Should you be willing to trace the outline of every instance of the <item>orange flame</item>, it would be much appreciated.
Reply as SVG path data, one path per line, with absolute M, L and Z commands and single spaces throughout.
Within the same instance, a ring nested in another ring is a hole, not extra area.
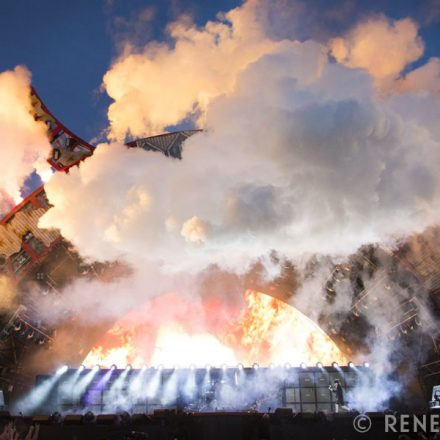
M 169 367 L 179 364 L 184 367 L 193 364 L 200 366 L 240 363 L 247 365 L 255 363 L 264 365 L 270 363 L 278 364 L 289 363 L 293 365 L 304 362 L 310 365 L 319 361 L 328 365 L 335 361 L 341 364 L 347 363 L 347 359 L 331 338 L 312 321 L 296 309 L 278 299 L 253 290 L 246 290 L 245 295 L 246 307 L 238 314 L 239 318 L 226 323 L 220 330 L 206 328 L 206 322 L 194 322 L 203 320 L 203 313 L 213 313 L 208 304 L 204 309 L 198 310 L 196 305 L 185 303 L 190 301 L 166 296 L 148 302 L 143 310 L 131 313 L 115 324 L 101 339 L 89 353 L 84 361 L 87 366 L 98 364 L 108 367 L 114 364 L 121 366 L 130 364 L 138 368 L 144 364 L 162 365 Z M 192 309 L 193 313 L 169 312 L 180 301 L 180 309 L 184 303 L 184 311 Z M 167 310 L 166 316 L 157 316 L 157 310 Z
M 237 324 L 233 332 L 228 335 L 233 338 L 236 349 L 240 350 L 243 361 L 248 364 L 255 362 L 280 364 L 285 363 L 297 364 L 304 362 L 310 365 L 319 362 L 329 365 L 334 361 L 342 364 L 347 362 L 345 356 L 330 337 L 324 332 L 310 319 L 293 307 L 273 297 L 251 290 L 246 290 L 245 297 L 248 306 L 242 318 Z

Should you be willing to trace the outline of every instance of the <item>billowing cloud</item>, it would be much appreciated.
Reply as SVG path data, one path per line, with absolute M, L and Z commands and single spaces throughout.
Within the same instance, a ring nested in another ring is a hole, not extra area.
M 103 84 L 106 91 L 115 102 L 109 106 L 110 134 L 112 138 L 121 139 L 128 133 L 134 136 L 141 136 L 160 133 L 166 126 L 177 124 L 186 118 L 188 114 L 204 112 L 209 102 L 215 97 L 232 90 L 237 74 L 249 64 L 263 55 L 272 51 L 277 43 L 267 38 L 255 12 L 259 2 L 249 1 L 243 6 L 230 11 L 216 21 L 211 21 L 201 28 L 197 27 L 188 17 L 184 17 L 168 26 L 168 35 L 174 41 L 172 45 L 154 42 L 140 49 L 127 44 L 124 51 L 104 77 Z
M 21 200 L 20 189 L 23 185 L 26 177 L 30 175 L 34 169 L 43 169 L 47 167 L 45 160 L 48 156 L 50 151 L 50 145 L 47 137 L 44 123 L 35 121 L 31 113 L 30 84 L 30 73 L 26 68 L 18 66 L 13 70 L 0 73 L 0 137 L 1 141 L 0 150 L 0 214 L 4 213 Z
M 233 91 L 238 76 L 252 63 L 267 54 L 274 53 L 287 41 L 292 41 L 291 32 L 284 33 L 282 37 L 273 29 L 286 18 L 280 11 L 288 11 L 293 30 L 298 27 L 298 18 L 293 20 L 294 14 L 305 15 L 303 3 L 295 2 L 287 5 L 282 1 L 271 3 L 264 0 L 249 0 L 241 6 L 219 16 L 218 20 L 209 22 L 202 27 L 197 26 L 186 16 L 169 25 L 168 32 L 171 43 L 152 42 L 141 48 L 126 42 L 121 54 L 103 78 L 103 87 L 114 101 L 107 110 L 110 126 L 109 134 L 112 139 L 122 140 L 127 135 L 138 137 L 159 133 L 169 127 L 191 118 L 199 126 L 205 126 L 205 115 L 210 103 L 219 96 Z M 424 44 L 418 33 L 418 24 L 410 18 L 391 20 L 384 16 L 377 16 L 362 20 L 344 35 L 331 39 L 328 43 L 329 51 L 338 62 L 348 67 L 366 69 L 373 79 L 377 88 L 386 93 L 408 90 L 428 77 L 433 88 L 438 73 L 435 58 L 402 81 L 400 77 L 406 67 L 421 57 L 424 51 Z
M 435 165 L 439 160 L 439 143 L 427 127 L 420 126 L 374 93 L 371 78 L 367 72 L 328 62 L 324 46 L 314 42 L 283 41 L 268 54 L 249 64 L 236 78 L 234 87 L 226 94 L 211 100 L 206 110 L 206 131 L 186 140 L 183 161 L 171 160 L 161 155 L 130 149 L 117 144 L 99 146 L 95 155 L 68 176 L 55 175 L 46 187 L 48 197 L 55 206 L 42 218 L 41 227 L 55 226 L 86 255 L 99 259 L 126 257 L 138 262 L 144 256 L 161 261 L 172 267 L 199 269 L 211 263 L 237 268 L 257 257 L 274 250 L 293 258 L 304 253 L 345 253 L 354 251 L 364 243 L 381 241 L 422 229 L 438 219 L 440 209 L 439 182 Z
M 331 52 L 338 62 L 350 67 L 367 69 L 379 86 L 386 86 L 388 82 L 395 80 L 407 65 L 417 60 L 422 56 L 424 49 L 423 41 L 418 35 L 418 28 L 416 23 L 408 18 L 392 21 L 382 16 L 377 18 L 372 18 L 361 22 L 352 29 L 347 35 L 333 39 L 330 43 Z

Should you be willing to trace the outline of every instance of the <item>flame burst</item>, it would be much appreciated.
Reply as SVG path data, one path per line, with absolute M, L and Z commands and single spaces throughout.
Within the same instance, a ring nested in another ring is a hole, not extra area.
M 176 294 L 165 295 L 150 301 L 142 308 L 129 314 L 115 324 L 97 343 L 84 360 L 85 365 L 90 366 L 98 364 L 107 368 L 113 364 L 120 366 L 130 364 L 138 368 L 145 364 L 172 367 L 178 364 L 182 366 L 210 364 L 216 366 L 223 364 L 233 365 L 240 362 L 246 365 L 257 363 L 264 365 L 269 363 L 280 364 L 288 362 L 293 365 L 302 362 L 313 364 L 319 361 L 325 364 L 335 361 L 341 364 L 347 363 L 347 359 L 331 338 L 312 321 L 296 309 L 280 300 L 253 290 L 246 290 L 244 297 L 246 306 L 223 324 L 210 329 L 205 318 L 207 313 L 213 313 L 210 307 L 195 303 Z M 220 303 L 217 312 L 224 315 Z
M 234 346 L 239 350 L 244 363 L 251 364 L 255 362 L 281 364 L 286 363 L 297 364 L 304 362 L 310 365 L 319 361 L 329 366 L 333 361 L 340 363 L 346 363 L 345 357 L 333 340 L 310 319 L 293 307 L 273 297 L 251 290 L 246 290 L 245 297 L 248 306 L 243 316 L 232 333 Z

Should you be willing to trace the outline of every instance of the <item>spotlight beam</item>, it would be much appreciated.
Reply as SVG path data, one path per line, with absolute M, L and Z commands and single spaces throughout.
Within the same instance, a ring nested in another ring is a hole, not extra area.
M 163 390 L 161 402 L 166 405 L 173 403 L 177 398 L 178 384 L 178 375 L 177 370 L 174 370 L 167 381 L 164 385 Z
M 195 395 L 197 390 L 196 379 L 196 372 L 194 369 L 190 369 L 183 387 L 183 391 L 184 395 L 187 399 L 193 399 Z
M 147 383 L 146 389 L 145 392 L 147 399 L 152 399 L 156 396 L 160 386 L 161 379 L 161 375 L 162 371 L 158 368 Z
M 75 383 L 74 394 L 74 400 L 78 400 L 93 380 L 96 374 L 98 373 L 99 369 L 97 368 L 93 368 L 93 369 L 86 373 L 85 376 L 80 379 L 76 385 Z
M 30 394 L 25 397 L 17 403 L 16 408 L 19 412 L 26 414 L 30 414 L 45 402 L 50 394 L 54 389 L 57 384 L 61 378 L 68 369 L 66 365 L 57 370 L 56 374 L 49 378 L 32 390 Z

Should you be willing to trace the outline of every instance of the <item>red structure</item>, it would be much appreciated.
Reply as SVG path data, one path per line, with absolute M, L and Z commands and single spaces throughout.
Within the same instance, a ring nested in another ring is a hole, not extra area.
M 89 144 L 74 134 L 52 115 L 39 97 L 33 87 L 31 90 L 31 100 L 34 111 L 34 119 L 43 121 L 47 127 L 49 140 L 52 146 L 52 153 L 48 160 L 49 164 L 57 171 L 66 171 L 70 168 L 93 154 L 94 147 Z
M 13 276 L 17 280 L 21 279 L 29 270 L 42 260 L 61 239 L 60 234 L 56 231 L 49 231 L 38 228 L 38 220 L 49 207 L 43 185 L 26 198 L 10 212 L 0 220 L 0 273 L 6 273 Z M 52 146 L 52 154 L 47 160 L 54 170 L 68 172 L 69 168 L 92 155 L 94 148 L 89 144 L 74 134 L 52 115 L 37 94 L 34 89 L 31 89 L 31 99 L 35 119 L 43 121 L 47 126 L 49 139 Z
M 3 273 L 11 275 L 18 281 L 47 256 L 51 250 L 62 238 L 58 231 L 39 229 L 38 224 L 39 219 L 50 207 L 43 184 L 0 220 L 0 275 Z M 43 121 L 47 126 L 49 140 L 52 146 L 52 151 L 48 161 L 55 171 L 68 172 L 70 168 L 93 155 L 94 147 L 74 134 L 57 119 L 53 115 L 47 108 L 34 89 L 31 88 L 31 99 L 35 119 Z M 182 143 L 189 137 L 200 130 L 190 130 L 155 136 L 130 142 L 127 146 L 162 152 L 165 156 L 181 159 Z

